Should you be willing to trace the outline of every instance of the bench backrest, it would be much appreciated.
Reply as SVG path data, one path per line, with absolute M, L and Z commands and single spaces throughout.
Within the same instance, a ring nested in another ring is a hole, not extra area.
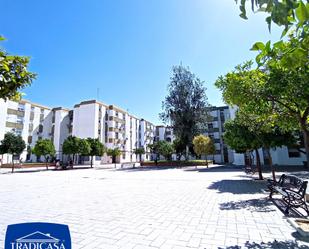
M 302 196 L 304 196 L 305 195 L 308 182 L 301 179 L 296 176 L 283 174 L 280 178 L 279 182 L 278 182 L 281 187 L 284 187 L 288 189 L 292 189 Z

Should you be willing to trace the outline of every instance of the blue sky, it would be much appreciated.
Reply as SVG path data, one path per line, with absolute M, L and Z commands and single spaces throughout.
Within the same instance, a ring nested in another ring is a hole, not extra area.
M 25 98 L 51 107 L 62 106 L 69 108 L 83 100 L 97 98 L 97 89 L 99 88 L 99 100 L 109 104 L 115 104 L 138 116 L 149 120 L 157 124 L 161 123 L 158 117 L 162 101 L 166 95 L 172 66 L 182 64 L 189 67 L 201 80 L 205 81 L 209 103 L 213 105 L 223 105 L 220 92 L 213 85 L 218 76 L 226 73 L 243 61 L 254 58 L 255 53 L 248 50 L 255 41 L 278 40 L 280 32 L 275 28 L 270 35 L 262 14 L 251 15 L 248 21 L 239 18 L 239 11 L 234 0 L 88 0 L 56 0 L 52 1 L 32 0 L 1 0 L 0 33 L 8 39 L 1 45 L 10 53 L 31 56 L 30 70 L 38 73 L 38 79 L 29 87 L 24 90 L 26 94 Z

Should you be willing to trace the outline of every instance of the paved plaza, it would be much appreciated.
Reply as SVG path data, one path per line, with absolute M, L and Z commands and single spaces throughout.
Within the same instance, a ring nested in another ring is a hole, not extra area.
M 69 225 L 74 249 L 143 248 L 171 248 L 175 249 L 188 248 L 227 248 L 231 249 L 242 248 L 309 248 L 309 243 L 299 238 L 295 231 L 289 224 L 280 209 L 267 199 L 267 195 L 261 192 L 265 185 L 265 181 L 255 181 L 244 174 L 241 170 L 218 167 L 209 169 L 150 169 L 120 170 L 95 168 L 60 171 L 45 171 L 9 174 L 5 169 L 0 170 L 0 244 L 2 249 L 7 225 L 24 222 L 47 222 L 60 223 Z

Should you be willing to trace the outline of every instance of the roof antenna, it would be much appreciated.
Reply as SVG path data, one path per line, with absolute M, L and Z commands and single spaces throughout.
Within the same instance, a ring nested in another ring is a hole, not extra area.
M 101 89 L 97 88 L 97 100 L 99 100 L 100 96 L 100 90 Z

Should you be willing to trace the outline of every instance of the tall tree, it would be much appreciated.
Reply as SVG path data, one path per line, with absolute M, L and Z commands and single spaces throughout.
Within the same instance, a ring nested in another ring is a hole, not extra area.
M 207 156 L 215 153 L 215 146 L 211 138 L 207 136 L 201 134 L 199 135 L 194 137 L 193 142 L 194 148 L 194 152 L 199 156 L 205 155 L 206 159 L 206 165 L 208 169 L 208 163 Z
M 46 169 L 48 169 L 48 162 L 49 158 L 55 155 L 56 153 L 56 151 L 54 145 L 51 140 L 47 139 L 42 139 L 37 141 L 33 149 L 33 153 L 37 156 L 39 157 L 43 156 L 45 159 L 46 165 Z
M 31 84 L 34 79 L 36 78 L 36 74 L 28 71 L 27 69 L 30 60 L 29 57 L 13 55 L 8 54 L 3 48 L 0 48 L 0 98 L 5 99 L 19 99 L 21 95 L 20 90 L 27 86 Z M 4 37 L 0 36 L 0 41 L 5 40 Z
M 15 168 L 14 160 L 14 156 L 20 156 L 20 155 L 24 150 L 26 147 L 26 145 L 24 141 L 20 135 L 16 135 L 13 133 L 9 132 L 5 134 L 4 138 L 1 142 L 0 149 L 1 153 L 5 154 L 7 153 L 12 155 L 12 174 L 14 171 L 14 166 Z
M 173 66 L 173 73 L 168 88 L 169 94 L 162 103 L 163 111 L 160 115 L 160 117 L 165 123 L 169 123 L 173 128 L 173 131 L 176 137 L 182 140 L 184 144 L 188 147 L 192 144 L 192 140 L 194 136 L 204 131 L 206 127 L 208 102 L 205 91 L 204 83 L 186 68 L 182 66 Z
M 103 156 L 106 150 L 105 146 L 101 143 L 99 139 L 89 138 L 87 138 L 87 140 L 90 146 L 90 151 L 88 155 L 91 157 L 91 169 L 93 166 L 93 157 L 96 156 Z

